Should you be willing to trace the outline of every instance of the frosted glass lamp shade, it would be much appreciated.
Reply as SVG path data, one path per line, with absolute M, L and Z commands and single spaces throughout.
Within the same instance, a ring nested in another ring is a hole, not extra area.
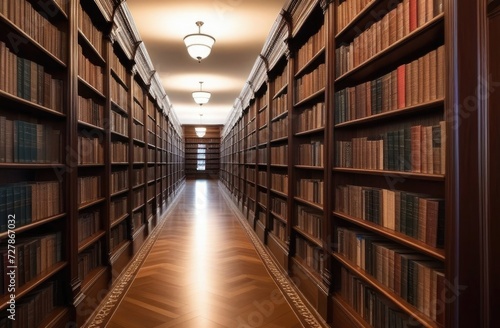
M 211 94 L 210 92 L 204 91 L 194 91 L 196 92 L 192 92 L 192 96 L 195 102 L 200 105 L 206 104 L 210 100 Z
M 195 127 L 195 131 L 197 136 L 201 138 L 204 136 L 205 136 L 206 132 L 206 128 L 204 127 Z
M 201 33 L 201 27 L 203 24 L 203 22 L 199 21 L 195 23 L 197 24 L 199 31 L 195 34 L 190 34 L 184 37 L 184 42 L 190 56 L 195 59 L 199 62 L 204 58 L 208 57 L 215 42 L 215 38 L 209 35 Z

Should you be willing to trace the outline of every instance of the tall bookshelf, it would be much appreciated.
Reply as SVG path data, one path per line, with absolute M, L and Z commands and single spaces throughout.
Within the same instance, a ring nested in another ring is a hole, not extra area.
M 432 327 L 465 327 L 476 324 L 491 326 L 498 321 L 492 311 L 499 304 L 494 276 L 500 271 L 495 264 L 497 224 L 494 218 L 497 191 L 494 168 L 498 164 L 495 105 L 497 101 L 495 76 L 499 76 L 495 56 L 498 50 L 492 36 L 498 32 L 498 1 L 374 1 L 339 0 L 335 1 L 288 1 L 273 27 L 230 118 L 224 127 L 222 140 L 229 163 L 222 182 L 260 238 L 263 234 L 253 222 L 267 221 L 262 242 L 310 305 L 329 324 L 341 327 L 361 327 L 408 324 Z M 237 155 L 252 150 L 252 110 L 259 101 L 259 90 L 269 90 L 269 140 L 258 139 L 257 148 L 267 142 L 270 149 L 267 171 L 269 209 L 265 218 L 247 207 L 260 208 L 249 200 L 260 199 L 252 187 L 253 172 L 247 168 L 259 165 Z M 267 81 L 263 83 L 258 70 L 266 69 Z M 239 190 L 238 181 L 245 181 L 244 188 Z M 474 304 L 481 303 L 481 309 L 473 310 Z M 246 167 L 242 172 L 229 167 Z
M 199 126 L 183 125 L 184 133 L 185 157 L 186 178 L 202 178 L 219 179 L 221 170 L 222 154 L 220 133 L 221 127 L 219 126 L 206 126 L 206 134 L 202 137 L 198 137 L 195 132 L 195 127 Z
M 2 253 L 7 260 L 9 241 L 15 233 L 15 245 L 17 256 L 16 317 L 25 319 L 19 327 L 51 326 L 62 327 L 71 322 L 83 325 L 103 297 L 161 219 L 163 214 L 182 186 L 184 179 L 182 133 L 176 116 L 164 108 L 170 108 L 157 75 L 152 74 L 153 68 L 146 50 L 139 37 L 126 5 L 111 0 L 93 1 L 52 1 L 40 2 L 23 0 L 15 3 L 3 1 L 0 6 L 0 24 L 4 32 L 0 38 L 0 71 L 5 72 L 0 79 L 0 136 L 4 142 L 0 150 L 0 167 L 3 171 L 0 180 L 0 216 L 15 215 L 15 222 L 2 221 L 0 235 Z M 154 133 L 154 156 L 146 163 L 146 114 L 155 118 L 155 125 L 149 129 Z M 1 285 L 0 325 L 7 324 L 9 291 L 6 285 Z M 146 166 L 153 167 L 153 183 L 148 182 Z M 7 271 L 5 260 L 0 270 L 4 275 Z M 167 154 L 172 158 L 171 163 L 166 162 Z M 147 191 L 151 190 L 152 197 L 147 199 Z M 173 172 L 169 180 L 167 170 Z M 170 192 L 162 195 L 162 189 Z

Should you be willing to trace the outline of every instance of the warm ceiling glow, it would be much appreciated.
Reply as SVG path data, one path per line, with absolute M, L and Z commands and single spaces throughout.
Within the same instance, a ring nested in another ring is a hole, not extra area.
M 195 131 L 197 136 L 201 138 L 204 136 L 205 136 L 206 132 L 206 128 L 204 127 L 195 127 Z
M 204 87 L 212 92 L 223 91 L 234 91 L 239 93 L 246 81 L 245 78 L 237 78 L 224 75 L 208 74 L 201 73 L 183 74 L 168 74 L 164 76 L 160 76 L 161 78 L 167 94 L 172 91 L 183 91 L 192 89 L 194 84 L 202 80 L 204 81 Z

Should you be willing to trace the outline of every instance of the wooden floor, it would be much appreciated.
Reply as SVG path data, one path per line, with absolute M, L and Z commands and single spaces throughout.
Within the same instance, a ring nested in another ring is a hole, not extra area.
M 216 181 L 198 180 L 187 182 L 178 202 L 167 219 L 157 240 L 132 284 L 107 326 L 111 328 L 176 327 L 196 328 L 215 327 L 243 328 L 258 327 L 302 327 L 297 317 L 266 270 L 242 226 L 226 204 Z

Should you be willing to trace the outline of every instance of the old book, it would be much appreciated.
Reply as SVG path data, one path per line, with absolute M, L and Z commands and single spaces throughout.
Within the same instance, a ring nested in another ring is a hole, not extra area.
M 434 50 L 429 53 L 429 61 L 428 59 L 429 65 L 429 100 L 432 101 L 437 99 L 437 61 L 436 54 L 437 56 L 436 50 Z
M 430 81 L 430 55 L 428 54 L 424 56 L 422 61 L 423 65 L 423 99 L 422 99 L 424 103 L 429 102 L 430 98 L 430 86 L 431 88 Z
M 426 21 L 426 4 L 427 0 L 417 0 L 417 23 L 418 27 L 425 25 Z
M 419 126 L 412 126 L 411 129 L 411 162 L 412 172 L 415 172 L 420 173 L 421 171 L 421 150 L 422 130 L 422 126 L 418 125 Z
M 426 171 L 430 174 L 434 174 L 434 170 L 433 149 L 433 127 L 428 125 L 425 129 L 426 137 L 426 141 L 425 146 L 427 154 L 427 167 Z
M 425 86 L 424 73 L 424 65 L 423 60 L 424 62 L 424 57 L 420 57 L 417 61 L 418 68 L 418 94 L 416 102 L 416 104 L 422 104 L 424 101 L 424 90 Z
M 427 137 L 426 128 L 428 127 L 422 127 L 421 130 L 421 168 L 420 172 L 423 173 L 429 173 L 427 170 L 428 166 L 427 165 L 427 159 L 428 161 L 427 152 L 428 150 L 426 146 L 427 146 Z
M 446 172 L 446 148 L 447 140 L 446 123 L 445 121 L 441 121 L 439 125 L 440 125 L 441 137 L 441 160 L 440 158 L 441 166 L 440 174 L 445 174 Z
M 419 93 L 419 76 L 420 78 L 418 60 L 416 60 L 412 62 L 411 61 L 410 66 L 412 71 L 411 74 L 411 79 L 412 79 L 410 83 L 411 87 L 411 105 L 413 106 L 418 104 L 419 98 L 418 99 Z
M 408 0 L 409 2 L 409 16 L 408 14 L 409 20 L 409 33 L 410 33 L 415 30 L 418 26 L 418 10 L 417 1 L 422 1 L 420 0 Z
M 407 76 L 410 72 L 406 70 L 406 65 L 402 65 L 397 68 L 397 91 L 398 105 L 398 109 L 400 109 L 406 107 L 407 102 L 406 98 L 407 88 L 406 80 L 407 82 Z
M 444 98 L 445 94 L 445 61 L 444 46 L 440 46 L 436 51 L 437 65 L 437 75 L 436 80 L 437 88 L 436 86 L 437 92 L 437 98 L 439 99 Z
M 391 10 L 387 16 L 388 16 L 389 24 L 389 45 L 390 45 L 394 44 L 397 40 L 397 10 L 396 8 Z
M 418 220 L 418 231 L 417 238 L 419 241 L 426 242 L 427 236 L 427 200 L 423 198 L 418 198 L 419 213 Z

